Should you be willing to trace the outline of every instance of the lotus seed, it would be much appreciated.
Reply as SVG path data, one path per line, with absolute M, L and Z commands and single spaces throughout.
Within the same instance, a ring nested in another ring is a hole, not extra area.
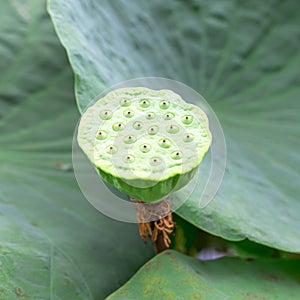
M 174 118 L 174 114 L 171 112 L 168 113 L 164 115 L 164 120 L 170 120 Z
M 193 121 L 193 116 L 188 114 L 183 116 L 182 117 L 181 119 L 182 121 L 185 125 L 190 125 Z
M 162 160 L 158 157 L 153 157 L 152 159 L 151 157 L 150 164 L 150 165 L 155 166 L 160 165 L 161 161 Z
M 159 107 L 162 109 L 166 109 L 169 108 L 170 104 L 170 102 L 166 100 L 161 100 L 163 101 L 160 101 Z
M 115 123 L 112 125 L 113 130 L 116 131 L 120 131 L 124 129 L 125 125 L 123 123 L 119 122 Z
M 148 114 L 147 112 L 146 118 L 150 120 L 154 119 L 156 115 L 155 114 L 154 112 L 149 112 Z
M 104 120 L 108 120 L 112 118 L 112 112 L 109 110 L 103 110 L 105 111 L 101 111 L 99 114 L 100 118 Z
M 167 127 L 167 132 L 171 134 L 174 134 L 178 132 L 179 131 L 179 127 L 175 125 L 170 125 L 168 126 Z
M 141 122 L 137 121 L 133 124 L 133 127 L 137 130 L 138 130 L 142 129 L 143 125 Z
M 135 157 L 132 155 L 129 154 L 125 156 L 124 161 L 128 163 L 133 163 L 135 161 Z
M 191 133 L 189 133 L 185 135 L 184 140 L 186 142 L 190 142 L 194 140 L 194 135 Z
M 140 147 L 140 151 L 144 153 L 146 153 L 150 151 L 151 150 L 151 146 L 148 144 L 142 144 Z
M 116 147 L 111 145 L 112 146 L 108 146 L 106 149 L 106 152 L 109 154 L 115 154 L 117 152 L 117 148 Z
M 160 147 L 165 148 L 170 148 L 171 144 L 171 141 L 169 139 L 165 138 L 161 138 L 159 141 L 159 143 L 158 143 Z
M 153 126 L 149 127 L 148 132 L 149 135 L 154 135 L 159 131 L 159 127 L 156 125 L 151 125 Z
M 120 101 L 120 105 L 124 107 L 127 107 L 131 105 L 131 101 L 128 99 L 121 99 Z
M 140 99 L 140 107 L 143 108 L 148 108 L 150 106 L 150 102 L 146 99 L 142 99 L 141 101 Z
M 128 136 L 124 138 L 124 143 L 128 144 L 132 144 L 133 143 L 137 140 L 135 136 L 131 135 L 128 135 Z
M 130 110 L 125 110 L 123 113 L 123 115 L 127 118 L 132 118 L 134 116 L 134 112 Z
M 175 160 L 178 160 L 182 158 L 182 152 L 177 150 L 177 151 L 172 152 L 171 154 L 171 158 Z
M 98 130 L 97 137 L 95 137 L 99 140 L 103 140 L 107 138 L 107 133 L 105 131 L 101 130 L 99 132 Z

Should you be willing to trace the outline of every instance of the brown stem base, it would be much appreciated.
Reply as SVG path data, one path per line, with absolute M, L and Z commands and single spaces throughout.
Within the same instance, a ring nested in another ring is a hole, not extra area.
M 173 231 L 175 227 L 175 224 L 172 219 L 171 202 L 168 198 L 158 203 L 144 203 L 135 199 L 131 200 L 138 202 L 137 211 L 137 217 L 140 235 L 145 242 L 149 238 L 153 243 L 157 254 L 163 251 L 168 249 L 171 243 L 169 236 Z

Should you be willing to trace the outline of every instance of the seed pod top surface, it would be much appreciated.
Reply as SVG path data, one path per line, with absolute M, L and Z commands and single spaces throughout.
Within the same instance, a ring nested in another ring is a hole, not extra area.
M 198 167 L 204 155 L 208 150 L 211 143 L 211 135 L 208 125 L 208 120 L 205 114 L 199 107 L 187 103 L 177 94 L 169 90 L 153 90 L 142 87 L 116 89 L 100 99 L 83 114 L 78 129 L 78 143 L 91 162 L 100 170 L 111 176 L 126 180 L 155 181 L 160 182 L 175 176 L 187 173 Z

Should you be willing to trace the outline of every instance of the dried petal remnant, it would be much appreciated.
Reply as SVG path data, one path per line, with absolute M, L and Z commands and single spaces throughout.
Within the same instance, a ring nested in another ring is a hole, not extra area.
M 171 201 L 167 198 L 163 200 L 158 203 L 147 203 L 147 204 L 133 198 L 130 200 L 138 203 L 137 210 L 137 219 L 139 223 L 139 231 L 141 238 L 145 241 L 149 238 L 155 244 L 160 236 L 162 239 L 163 245 L 166 249 L 170 247 L 171 241 L 169 236 L 175 228 L 175 224 L 172 219 L 171 206 Z

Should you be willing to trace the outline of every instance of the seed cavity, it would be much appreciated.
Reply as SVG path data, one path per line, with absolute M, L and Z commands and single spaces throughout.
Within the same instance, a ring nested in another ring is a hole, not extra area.
M 175 115 L 171 112 L 169 112 L 164 115 L 164 120 L 169 120 L 173 119 Z
M 179 160 L 182 159 L 182 152 L 177 150 L 178 151 L 173 151 L 171 154 L 171 158 L 175 160 Z
M 107 138 L 107 134 L 106 131 L 102 130 L 99 130 L 97 133 L 96 138 L 99 140 L 103 140 Z
M 133 128 L 137 130 L 138 130 L 142 129 L 143 125 L 143 123 L 138 121 L 136 121 L 135 123 L 134 121 Z
M 126 107 L 130 106 L 131 104 L 131 100 L 126 98 L 122 99 L 121 99 L 119 103 L 120 103 L 121 106 Z
M 154 119 L 156 116 L 157 115 L 153 112 L 149 112 L 146 114 L 146 118 L 150 120 Z
M 171 134 L 174 134 L 178 132 L 179 131 L 179 127 L 175 125 L 171 124 L 172 125 L 168 125 L 167 128 L 167 132 Z
M 193 116 L 189 114 L 186 114 L 182 116 L 181 119 L 183 124 L 188 125 L 192 123 L 193 121 Z
M 135 161 L 135 159 L 134 155 L 128 154 L 124 157 L 124 161 L 128 163 L 131 163 Z
M 140 151 L 144 153 L 146 153 L 150 151 L 151 149 L 151 145 L 145 143 L 141 145 L 140 146 Z
M 154 135 L 159 131 L 159 127 L 156 125 L 152 125 L 152 126 L 148 128 L 148 134 L 150 135 Z
M 125 110 L 123 113 L 123 115 L 127 118 L 132 118 L 134 116 L 134 112 L 131 110 Z
M 170 140 L 166 138 L 161 138 L 158 143 L 160 147 L 165 148 L 170 148 L 171 144 L 172 144 Z
M 141 99 L 139 104 L 141 108 L 148 108 L 150 105 L 150 101 L 147 99 Z
M 125 125 L 121 122 L 117 122 L 113 124 L 112 127 L 114 131 L 122 131 L 125 127 Z
M 156 166 L 160 165 L 162 161 L 161 158 L 157 157 L 152 157 L 150 160 L 150 165 L 155 166 Z
M 187 133 L 184 138 L 184 142 L 190 142 L 194 140 L 194 135 L 191 133 Z
M 112 118 L 112 111 L 108 110 L 102 110 L 104 111 L 100 111 L 99 114 L 100 118 L 103 120 L 108 120 Z
M 160 100 L 159 106 L 161 109 L 165 109 L 169 108 L 170 105 L 170 101 L 166 100 L 162 100 L 161 102 Z
M 112 145 L 111 145 L 106 148 L 106 152 L 109 154 L 114 154 L 118 151 L 117 150 L 116 146 Z

